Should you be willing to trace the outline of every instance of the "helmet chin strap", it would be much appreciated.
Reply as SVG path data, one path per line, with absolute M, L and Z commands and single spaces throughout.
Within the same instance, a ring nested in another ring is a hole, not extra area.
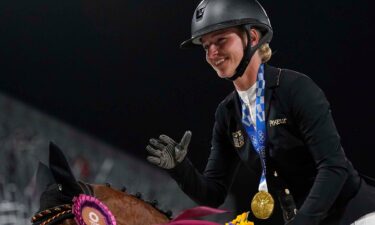
M 263 37 L 259 40 L 259 41 L 255 46 L 251 47 L 251 38 L 250 31 L 252 27 L 251 25 L 244 25 L 242 28 L 245 30 L 248 42 L 246 47 L 244 50 L 244 54 L 241 61 L 237 67 L 235 73 L 230 77 L 226 77 L 225 79 L 230 81 L 234 81 L 239 77 L 241 77 L 244 73 L 252 57 L 258 48 L 265 43 L 266 43 L 269 38 L 270 33 L 268 33 Z

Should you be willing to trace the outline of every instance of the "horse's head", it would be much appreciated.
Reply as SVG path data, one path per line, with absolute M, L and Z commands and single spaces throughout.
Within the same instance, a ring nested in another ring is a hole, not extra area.
M 105 204 L 114 216 L 118 225 L 136 225 L 159 224 L 167 222 L 169 219 L 167 215 L 153 206 L 153 205 L 144 201 L 138 196 L 134 196 L 123 191 L 116 190 L 107 185 L 92 185 L 77 181 L 73 174 L 65 157 L 61 150 L 51 142 L 49 156 L 49 167 L 41 163 L 39 165 L 37 174 L 38 186 L 45 190 L 42 194 L 40 200 L 40 207 L 39 211 L 32 219 L 33 225 L 76 225 L 72 211 L 73 198 L 80 194 L 84 194 L 93 196 Z

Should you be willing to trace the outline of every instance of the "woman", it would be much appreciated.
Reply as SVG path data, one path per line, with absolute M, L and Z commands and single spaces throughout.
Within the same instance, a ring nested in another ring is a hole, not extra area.
M 217 207 L 223 203 L 239 164 L 243 163 L 259 175 L 259 191 L 254 197 L 251 203 L 251 210 L 257 218 L 266 219 L 271 216 L 276 198 L 283 212 L 285 223 L 290 225 L 365 224 L 375 224 L 375 188 L 369 185 L 358 174 L 346 157 L 340 143 L 340 139 L 331 115 L 330 106 L 323 93 L 315 83 L 305 75 L 291 70 L 275 68 L 266 64 L 272 55 L 268 44 L 272 38 L 272 27 L 264 10 L 258 2 L 253 0 L 204 0 L 198 6 L 193 16 L 192 25 L 192 35 L 190 39 L 182 43 L 182 48 L 200 44 L 206 52 L 206 61 L 216 72 L 219 77 L 232 81 L 235 88 L 219 105 L 216 112 L 211 151 L 205 171 L 201 174 L 195 169 L 186 156 L 192 132 L 187 131 L 179 144 L 165 134 L 150 140 L 150 144 L 146 148 L 150 155 L 148 161 L 167 170 L 186 194 L 198 203 Z

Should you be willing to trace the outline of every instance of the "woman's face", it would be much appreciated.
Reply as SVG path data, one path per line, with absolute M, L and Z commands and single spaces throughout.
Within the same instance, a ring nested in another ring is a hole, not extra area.
M 228 28 L 221 30 L 217 31 L 204 35 L 201 39 L 202 45 L 206 53 L 206 60 L 217 73 L 219 77 L 224 78 L 230 77 L 235 73 L 236 69 L 240 62 L 243 56 L 245 43 L 244 42 L 244 33 L 237 28 Z

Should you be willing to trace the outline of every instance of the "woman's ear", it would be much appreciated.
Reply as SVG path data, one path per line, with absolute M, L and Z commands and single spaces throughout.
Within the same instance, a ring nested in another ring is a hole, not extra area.
M 258 44 L 260 38 L 260 34 L 259 31 L 256 30 L 256 29 L 252 29 L 250 30 L 251 46 L 256 46 L 254 45 Z

